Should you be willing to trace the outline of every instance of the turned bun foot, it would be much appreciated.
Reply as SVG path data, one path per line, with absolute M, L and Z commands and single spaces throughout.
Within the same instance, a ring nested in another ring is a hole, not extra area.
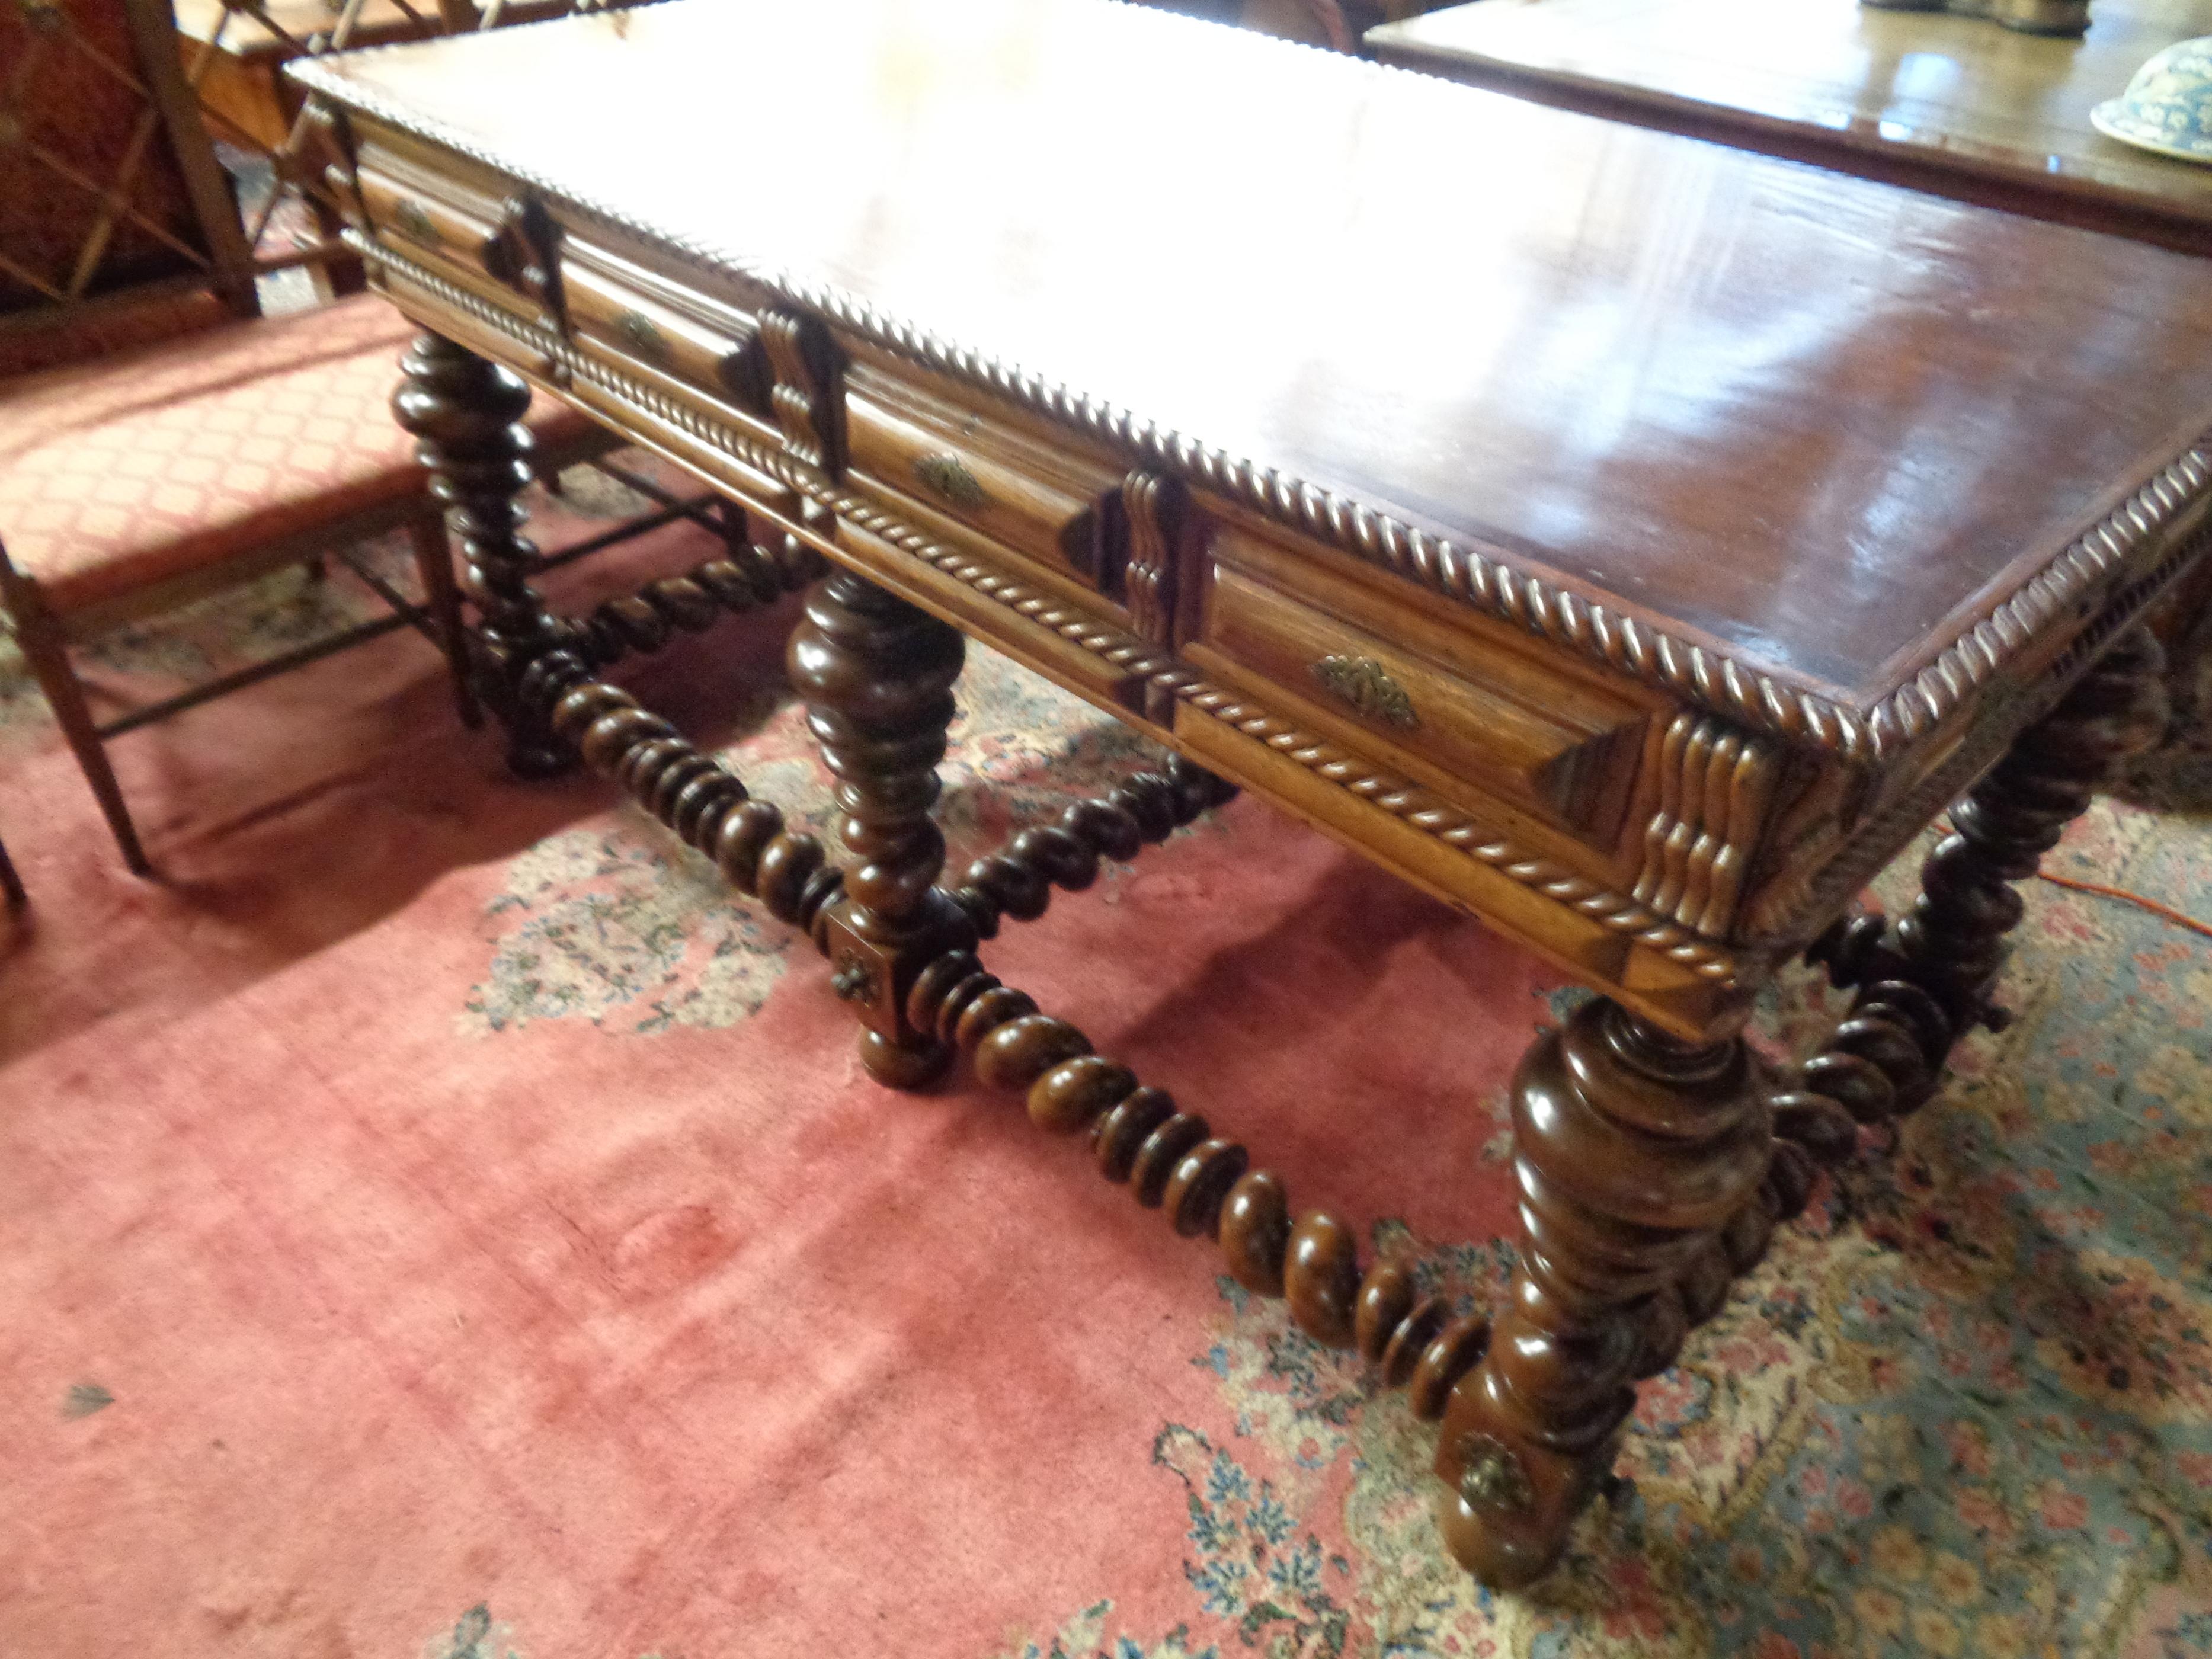
M 1443 1538 L 1454 1559 L 1482 1583 L 1497 1590 L 1518 1590 L 1541 1580 L 1556 1567 L 1565 1553 L 1575 1522 L 1594 1492 L 1594 1484 L 1584 1466 L 1567 1458 L 1510 1453 L 1501 1445 L 1470 1448 L 1466 1471 L 1459 1486 L 1440 1494 L 1438 1522 Z
M 896 1091 L 918 1091 L 936 1083 L 945 1075 L 957 1052 L 949 1044 L 935 1042 L 904 1047 L 871 1028 L 860 1031 L 858 1047 L 862 1064 L 874 1080 Z

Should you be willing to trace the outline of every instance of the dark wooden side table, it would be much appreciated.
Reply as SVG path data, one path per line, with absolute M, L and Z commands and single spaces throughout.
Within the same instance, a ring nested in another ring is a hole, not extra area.
M 2121 93 L 2136 68 L 2166 45 L 2212 32 L 2212 0 L 2095 0 L 2087 33 L 2078 39 L 2032 37 L 1959 15 L 1879 9 L 1846 0 L 1479 0 L 1374 29 L 1365 41 L 1380 59 L 1541 103 L 1684 134 L 2203 255 L 2212 254 L 2212 168 L 2128 147 L 2094 130 L 2091 107 Z M 2170 600 L 2156 626 L 2170 651 L 2170 689 L 2177 739 L 2202 727 L 2204 682 L 2212 675 L 2212 567 Z
M 2212 168 L 2135 149 L 2095 131 L 2088 111 L 2123 90 L 2134 70 L 2164 46 L 2212 31 L 2212 0 L 2096 0 L 2088 32 L 2080 39 L 2029 36 L 1954 14 L 1878 9 L 1848 0 L 1477 0 L 1372 30 L 1365 40 L 1380 59 L 1553 106 L 1699 137 L 2198 253 L 2212 253 Z
M 1093 1161 L 1325 1343 L 1357 1348 L 1441 1431 L 1435 1461 L 1450 1549 L 1496 1584 L 1543 1575 L 1610 1464 L 1639 1378 L 1662 1370 L 1868 1122 L 1927 1102 L 1960 1034 L 2000 1018 L 1993 1000 L 2021 879 L 2113 766 L 2163 726 L 2159 647 L 2134 624 L 2212 544 L 2212 305 L 2197 259 L 1541 107 L 1153 11 L 1090 0 L 678 0 L 629 11 L 301 65 L 374 285 L 422 326 L 397 402 L 464 544 L 486 673 L 519 770 L 594 765 L 822 952 L 875 1078 L 918 1088 L 963 1057 L 1048 1131 L 1088 1137 Z M 987 969 L 988 941 L 1242 786 L 1556 962 L 1598 994 L 1532 1045 L 1513 1085 L 1522 1263 L 1504 1307 L 1459 1316 L 1212 1127 Z M 533 386 L 696 471 L 744 507 L 750 545 L 576 618 L 554 615 L 532 587 L 517 506 Z M 1158 741 L 1173 759 L 952 876 L 931 811 L 967 634 L 986 641 Z M 787 662 L 838 783 L 843 862 L 614 683 L 606 665 L 807 585 Z M 1808 946 L 1856 1000 L 1831 1042 L 1784 1079 L 1753 1061 L 1741 1034 L 1761 986 Z M 1907 915 L 1851 916 L 1852 896 L 1947 805 L 1954 821 Z

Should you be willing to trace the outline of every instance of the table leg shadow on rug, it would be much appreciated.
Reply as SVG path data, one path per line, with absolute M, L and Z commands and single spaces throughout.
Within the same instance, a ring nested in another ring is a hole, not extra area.
M 1353 1357 L 1322 1348 L 1101 1179 L 1082 1145 L 1037 1134 L 1018 1104 L 965 1082 L 915 1099 L 882 1091 L 850 1062 L 849 1021 L 776 928 L 601 781 L 507 782 L 491 742 L 451 729 L 433 656 L 396 638 L 118 746 L 169 883 L 143 889 L 121 874 L 33 702 L 1 687 L 9 838 L 33 890 L 36 921 L 0 950 L 0 1292 L 3 1292 L 0 1653 L 629 1658 L 819 1653 L 1193 1659 L 1195 1655 L 2212 1653 L 2212 1163 L 2206 941 L 2126 904 L 2039 884 L 2006 991 L 2017 1023 L 1967 1042 L 1942 1096 L 1819 1194 L 1672 1370 L 1648 1384 L 1620 1470 L 1557 1581 L 1518 1599 L 1481 1592 L 1442 1554 L 1431 1516 L 1432 1434 Z M 1468 1303 L 1496 1293 L 1511 1259 L 1504 1087 L 1531 1027 L 1570 1000 L 1544 968 L 1253 802 L 1237 800 L 988 947 L 989 963 L 1359 1227 L 1374 1253 Z M 972 652 L 941 814 L 960 862 L 1153 760 L 1123 731 L 982 651 Z M 818 832 L 830 801 L 799 710 L 776 695 L 775 616 L 725 626 L 641 668 L 659 707 Z M 2102 802 L 2050 865 L 2203 912 L 2206 819 Z M 1797 1053 L 1826 1035 L 1842 1000 L 1798 974 L 1762 1025 Z M 216 636 L 289 601 L 272 588 L 190 624 Z M 198 645 L 149 634 L 118 673 Z M 1910 896 L 1910 858 L 1881 883 L 1892 905 Z

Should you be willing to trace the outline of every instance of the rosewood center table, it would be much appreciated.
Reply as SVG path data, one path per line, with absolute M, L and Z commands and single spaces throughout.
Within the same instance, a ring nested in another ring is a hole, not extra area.
M 1435 1420 L 1444 1536 L 1468 1568 L 1503 1586 L 1545 1573 L 1609 1465 L 1638 1379 L 1661 1370 L 1860 1133 L 1925 1102 L 1957 1037 L 1987 1022 L 2022 878 L 2117 762 L 2160 731 L 2159 647 L 2133 623 L 2208 544 L 2212 289 L 2195 258 L 1555 110 L 1103 0 L 681 0 L 635 11 L 322 59 L 302 67 L 374 285 L 423 326 L 396 400 L 463 542 L 478 670 L 525 775 L 592 763 L 822 951 L 877 1079 L 914 1088 L 964 1056 L 1048 1130 L 1087 1134 L 1097 1164 L 1325 1343 L 1356 1346 Z M 1555 962 L 1599 994 L 1534 1041 L 1513 1085 L 1522 1261 L 1503 1310 L 1455 1316 L 1208 1124 L 987 971 L 986 941 L 1242 786 Z M 519 527 L 532 386 L 692 470 L 743 506 L 751 547 L 573 619 L 548 611 Z M 951 878 L 930 813 L 966 634 L 987 641 L 1157 739 L 1175 758 Z M 836 779 L 844 863 L 602 675 L 607 663 L 808 584 L 787 664 Z M 1856 1000 L 1828 1045 L 1784 1074 L 1754 1060 L 1742 1035 L 1761 985 L 1808 947 Z M 1853 915 L 1863 883 L 1948 805 L 1954 822 L 1907 915 Z

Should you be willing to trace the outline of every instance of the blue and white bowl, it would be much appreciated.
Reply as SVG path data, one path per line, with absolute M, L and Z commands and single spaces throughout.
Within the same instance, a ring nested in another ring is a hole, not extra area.
M 2193 161 L 2212 163 L 2212 35 L 2180 41 L 2156 53 L 2136 72 L 2122 96 L 2098 104 L 2089 113 L 2094 126 L 2110 137 L 2154 152 Z

